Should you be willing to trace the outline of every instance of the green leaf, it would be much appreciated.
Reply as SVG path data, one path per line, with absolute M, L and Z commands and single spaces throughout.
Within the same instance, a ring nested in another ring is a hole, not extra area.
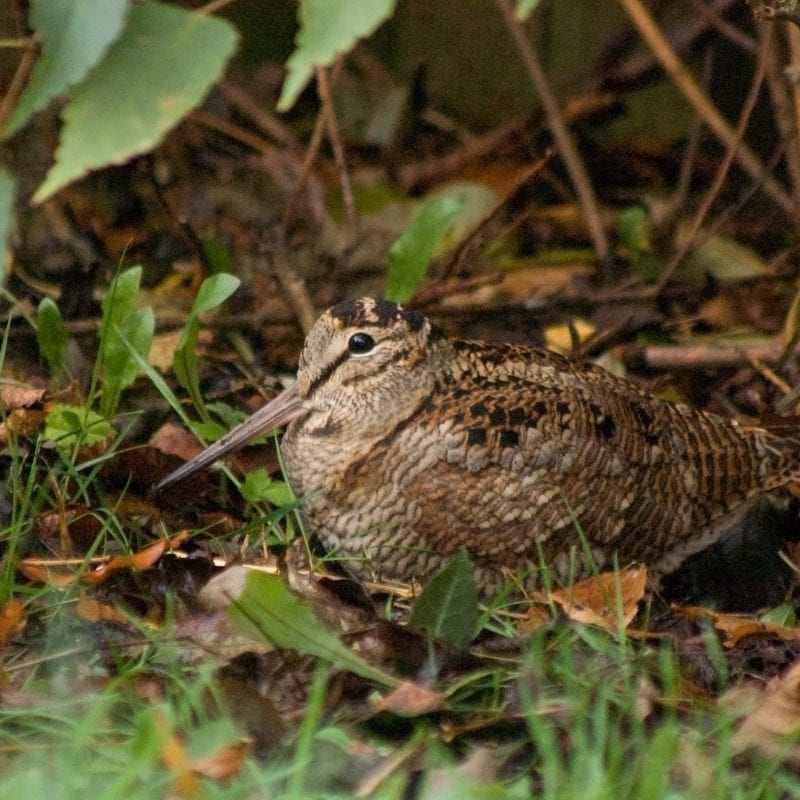
M 237 42 L 237 34 L 229 23 L 221 19 L 189 12 L 175 6 L 153 2 L 131 7 L 127 24 L 122 34 L 84 81 L 75 87 L 63 112 L 64 126 L 54 165 L 33 197 L 34 202 L 40 202 L 73 180 L 100 166 L 123 163 L 133 156 L 152 149 L 185 114 L 200 103 L 214 81 L 218 79 Z
M 52 377 L 58 377 L 65 374 L 64 357 L 69 339 L 67 332 L 58 308 L 54 301 L 46 297 L 39 302 L 38 311 L 37 341 L 41 355 L 47 361 Z
M 407 302 L 414 294 L 424 278 L 431 261 L 435 247 L 444 237 L 463 207 L 463 202 L 451 196 L 439 196 L 427 202 L 403 234 L 394 242 L 389 251 L 389 266 L 385 298 L 395 302 Z
M 195 407 L 202 418 L 208 420 L 208 415 L 200 389 L 198 363 L 195 350 L 199 335 L 200 327 L 199 316 L 223 303 L 240 285 L 239 279 L 226 273 L 209 276 L 201 285 L 176 348 L 173 360 L 173 368 L 179 382 L 189 394 Z
M 295 502 L 296 498 L 290 487 L 285 481 L 273 480 L 265 468 L 258 468 L 248 473 L 240 486 L 241 495 L 250 503 L 257 503 L 265 500 L 274 506 L 281 507 L 289 505 Z
M 759 620 L 764 623 L 777 625 L 788 628 L 794 628 L 797 624 L 797 618 L 794 608 L 791 603 L 784 603 L 768 611 L 760 616 Z
M 107 419 L 86 407 L 55 404 L 46 416 L 43 435 L 46 441 L 54 441 L 59 449 L 73 447 L 77 444 L 88 446 L 105 442 L 111 439 L 115 434 L 114 429 Z
M 41 51 L 31 73 L 28 83 L 2 133 L 4 139 L 9 137 L 25 124 L 32 114 L 44 108 L 52 100 L 83 79 L 92 67 L 100 61 L 123 28 L 129 7 L 127 0 L 32 0 L 30 12 L 31 27 L 39 33 L 42 42 Z
M 113 282 L 102 304 L 103 320 L 100 335 L 100 350 L 99 357 L 101 366 L 102 386 L 101 413 L 109 417 L 116 409 L 122 390 L 135 380 L 140 370 L 138 361 L 131 356 L 129 346 L 144 359 L 148 354 L 154 331 L 154 316 L 151 308 L 136 310 L 142 267 L 133 267 L 121 273 Z
M 539 4 L 540 0 L 517 0 L 515 11 L 515 15 L 517 19 L 523 22 L 526 20 Z
M 0 283 L 4 282 L 5 274 L 5 258 L 7 247 L 8 234 L 10 230 L 11 226 L 13 211 L 14 197 L 16 186 L 14 178 L 9 174 L 7 170 L 0 168 Z
M 313 74 L 316 66 L 330 66 L 338 55 L 349 51 L 359 39 L 369 36 L 393 13 L 397 0 L 301 0 L 298 13 L 299 29 L 296 39 L 296 49 L 286 62 L 287 74 L 277 107 L 280 112 L 290 110 Z
M 309 606 L 291 592 L 280 577 L 253 570 L 247 578 L 244 590 L 228 609 L 229 616 L 249 634 L 259 639 L 266 639 L 278 648 L 295 650 L 302 654 L 312 655 L 387 687 L 396 687 L 399 682 L 391 675 L 371 665 L 360 656 L 345 646 L 315 615 Z
M 444 569 L 429 581 L 415 603 L 409 621 L 409 626 L 425 629 L 428 633 L 457 647 L 466 647 L 475 636 L 479 617 L 478 594 L 472 564 L 466 551 L 460 550 L 449 562 Z

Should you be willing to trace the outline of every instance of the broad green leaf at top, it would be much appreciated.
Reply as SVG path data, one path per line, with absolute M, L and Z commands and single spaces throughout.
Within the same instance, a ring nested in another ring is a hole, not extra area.
M 42 109 L 52 100 L 83 79 L 92 67 L 100 61 L 123 28 L 129 8 L 128 0 L 32 0 L 29 17 L 31 26 L 41 37 L 41 50 L 31 72 L 30 79 L 2 133 L 2 138 L 7 138 L 21 128 L 33 113 Z
M 338 55 L 349 51 L 359 39 L 370 36 L 393 12 L 397 0 L 299 0 L 299 29 L 296 39 L 296 48 L 286 63 L 287 75 L 277 107 L 279 111 L 286 111 L 290 109 L 313 75 L 316 66 L 330 66 Z
M 34 196 L 34 202 L 41 202 L 72 181 L 99 167 L 123 163 L 133 156 L 152 149 L 185 114 L 200 103 L 211 86 L 219 77 L 239 38 L 235 30 L 226 20 L 190 12 L 173 5 L 152 2 L 132 6 L 124 30 L 103 59 L 73 91 L 63 111 L 64 125 L 55 163 Z

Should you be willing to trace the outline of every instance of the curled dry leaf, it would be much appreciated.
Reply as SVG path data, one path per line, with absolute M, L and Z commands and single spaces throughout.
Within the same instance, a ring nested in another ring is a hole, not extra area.
M 192 768 L 195 774 L 218 781 L 228 781 L 237 775 L 251 751 L 251 745 L 247 742 L 239 742 L 223 746 L 212 755 L 196 759 L 192 763 Z
M 800 765 L 800 745 L 791 741 L 788 737 L 795 737 L 800 730 L 800 663 L 793 666 L 782 678 L 771 682 L 762 694 L 760 703 L 745 717 L 734 737 L 733 742 L 735 749 L 740 751 L 755 746 L 771 758 L 779 758 L 796 766 Z
M 800 627 L 787 627 L 759 620 L 751 615 L 743 614 L 732 614 L 716 612 L 700 607 L 685 607 L 676 609 L 678 613 L 687 618 L 695 620 L 710 618 L 717 630 L 724 634 L 723 645 L 727 648 L 733 648 L 745 637 L 756 635 L 767 635 L 776 636 L 785 641 L 791 641 L 800 640 Z
M 29 580 L 61 587 L 66 587 L 78 581 L 94 585 L 101 583 L 112 573 L 117 570 L 131 567 L 142 571 L 151 568 L 168 549 L 175 549 L 189 538 L 188 532 L 182 531 L 168 540 L 161 540 L 135 554 L 113 557 L 95 569 L 69 574 L 53 571 L 53 567 L 62 566 L 63 562 L 55 561 L 48 563 L 38 559 L 25 559 L 20 562 L 20 570 Z
M 626 627 L 632 622 L 638 611 L 638 606 L 644 595 L 647 581 L 647 570 L 644 565 L 634 564 L 620 571 L 605 573 L 580 582 L 568 588 L 551 592 L 536 592 L 532 598 L 537 605 L 532 605 L 524 620 L 518 626 L 521 633 L 527 633 L 542 625 L 542 604 L 558 604 L 571 620 L 594 625 L 614 631 L 619 629 L 621 608 L 622 623 Z
M 150 445 L 158 451 L 164 454 L 178 456 L 185 460 L 189 460 L 202 452 L 203 446 L 194 434 L 183 427 L 171 422 L 163 425 L 154 433 L 150 440 Z
M 431 712 L 441 707 L 444 697 L 442 693 L 425 687 L 410 681 L 403 681 L 400 685 L 376 703 L 373 709 L 375 713 L 390 711 L 402 716 L 417 716 Z
M 127 624 L 128 619 L 125 615 L 112 605 L 101 602 L 88 596 L 82 592 L 76 605 L 75 611 L 80 618 L 88 622 L 114 622 L 123 624 Z
M 21 600 L 11 597 L 0 609 L 0 647 L 4 645 L 14 634 L 24 626 L 24 605 Z
M 47 389 L 21 385 L 3 384 L 0 387 L 0 401 L 6 411 L 24 408 L 28 408 L 41 402 Z

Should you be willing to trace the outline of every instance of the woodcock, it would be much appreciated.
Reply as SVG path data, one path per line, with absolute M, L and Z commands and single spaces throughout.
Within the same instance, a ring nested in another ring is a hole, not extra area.
M 562 580 L 586 574 L 593 560 L 602 568 L 617 552 L 620 562 L 643 561 L 657 577 L 717 539 L 723 524 L 753 496 L 800 478 L 800 442 L 754 427 L 746 427 L 719 416 L 659 400 L 597 366 L 577 363 L 541 348 L 449 339 L 422 314 L 394 304 L 367 298 L 342 302 L 324 313 L 308 335 L 300 358 L 296 382 L 254 415 L 162 482 L 159 488 L 184 477 L 266 431 L 288 424 L 281 446 L 289 484 L 305 500 L 301 511 L 313 536 L 354 575 L 408 581 L 432 574 L 462 547 L 470 553 L 480 587 L 491 594 L 512 576 L 547 565 Z

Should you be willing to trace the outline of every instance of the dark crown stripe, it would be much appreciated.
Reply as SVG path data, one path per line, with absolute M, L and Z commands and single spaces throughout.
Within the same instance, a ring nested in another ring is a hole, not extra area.
M 425 318 L 421 313 L 407 309 L 385 300 L 375 300 L 363 299 L 342 301 L 330 310 L 330 315 L 346 327 L 388 327 L 391 323 L 403 320 L 409 327 L 414 332 L 421 330 L 425 322 Z

